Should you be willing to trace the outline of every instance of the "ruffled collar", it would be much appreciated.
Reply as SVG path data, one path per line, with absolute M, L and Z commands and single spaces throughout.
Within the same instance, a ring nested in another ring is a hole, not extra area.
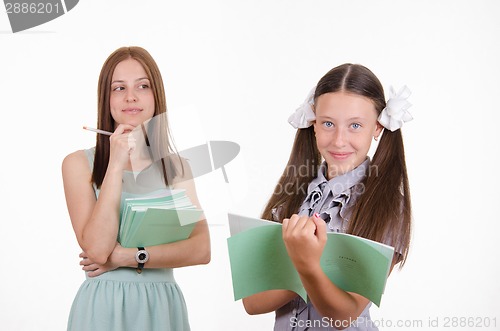
M 363 181 L 366 177 L 367 172 L 371 161 L 368 157 L 364 162 L 354 169 L 343 175 L 328 180 L 325 176 L 327 169 L 327 165 L 324 161 L 319 168 L 317 177 L 311 181 L 308 187 L 308 193 L 299 211 L 299 215 L 306 215 L 310 216 L 317 212 L 328 224 L 328 230 L 336 232 L 346 232 L 348 220 L 352 212 L 352 207 L 357 198 L 363 193 L 364 189 Z

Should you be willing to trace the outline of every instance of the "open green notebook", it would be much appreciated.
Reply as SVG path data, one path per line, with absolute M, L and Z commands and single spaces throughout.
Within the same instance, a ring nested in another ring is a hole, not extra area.
M 196 223 L 202 215 L 202 210 L 196 208 L 185 194 L 185 190 L 171 190 L 159 195 L 136 198 L 131 198 L 125 199 L 122 213 L 118 240 L 123 247 L 139 247 L 150 246 L 174 242 L 188 238 L 192 231 Z
M 286 250 L 282 237 L 282 227 L 280 223 L 242 216 L 228 213 L 231 237 L 227 239 L 231 267 L 234 297 L 237 300 L 264 291 L 274 289 L 287 289 L 295 292 L 307 302 L 307 294 L 302 284 L 299 276 Z M 393 247 L 363 238 L 347 234 L 328 232 L 328 239 L 321 258 L 321 264 L 325 273 L 333 283 L 343 290 L 360 294 L 379 306 L 391 265 L 394 252 Z

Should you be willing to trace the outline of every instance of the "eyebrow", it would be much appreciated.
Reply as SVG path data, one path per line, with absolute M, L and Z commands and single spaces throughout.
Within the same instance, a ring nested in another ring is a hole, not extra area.
M 348 118 L 347 121 L 361 121 L 366 120 L 366 118 L 360 117 L 351 117 L 353 118 Z M 318 116 L 317 118 L 329 120 L 335 120 L 334 118 L 327 116 Z
M 147 77 L 142 77 L 137 79 L 136 78 L 135 82 L 143 80 L 149 80 L 149 78 Z M 112 81 L 111 84 L 118 83 L 122 83 L 125 81 L 123 80 L 114 80 L 116 81 Z

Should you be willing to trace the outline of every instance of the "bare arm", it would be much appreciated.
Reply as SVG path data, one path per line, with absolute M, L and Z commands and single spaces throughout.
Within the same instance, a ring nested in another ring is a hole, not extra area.
M 248 314 L 252 315 L 268 313 L 274 311 L 278 309 L 292 300 L 297 297 L 297 293 L 287 290 L 271 290 L 267 291 L 261 292 L 242 299 L 243 303 L 245 309 Z
M 105 264 L 115 247 L 119 224 L 119 208 L 121 196 L 123 172 L 129 160 L 129 145 L 127 132 L 134 128 L 129 125 L 119 125 L 110 138 L 110 157 L 108 167 L 103 181 L 98 199 L 96 200 L 91 181 L 91 171 L 84 151 L 78 151 L 67 156 L 63 161 L 62 168 L 64 187 L 67 205 L 71 220 L 79 245 L 89 258 L 99 264 Z
M 118 206 L 119 202 L 107 190 L 103 190 L 103 194 L 99 198 L 99 206 L 96 200 L 95 194 L 91 184 L 91 174 L 86 156 L 84 151 L 79 151 L 69 155 L 64 159 L 62 168 L 65 194 L 68 210 L 77 240 L 80 246 L 93 260 L 98 261 L 104 264 L 115 245 L 118 226 Z M 116 176 L 108 176 L 107 183 L 109 187 L 115 181 L 121 190 L 121 179 L 117 180 Z M 102 255 L 101 251 L 109 252 Z

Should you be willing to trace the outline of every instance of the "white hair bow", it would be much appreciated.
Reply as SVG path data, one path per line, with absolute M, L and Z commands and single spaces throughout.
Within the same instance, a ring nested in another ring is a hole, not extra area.
M 404 122 L 411 121 L 413 118 L 407 109 L 411 107 L 411 104 L 406 100 L 411 94 L 411 92 L 405 84 L 400 90 L 397 94 L 391 85 L 391 96 L 388 100 L 385 107 L 380 114 L 378 118 L 379 123 L 387 129 L 393 132 L 401 128 Z
M 288 122 L 296 129 L 301 129 L 310 127 L 316 119 L 314 112 L 312 108 L 314 104 L 314 95 L 316 87 L 314 87 L 309 93 L 307 97 L 304 101 L 288 119 Z

